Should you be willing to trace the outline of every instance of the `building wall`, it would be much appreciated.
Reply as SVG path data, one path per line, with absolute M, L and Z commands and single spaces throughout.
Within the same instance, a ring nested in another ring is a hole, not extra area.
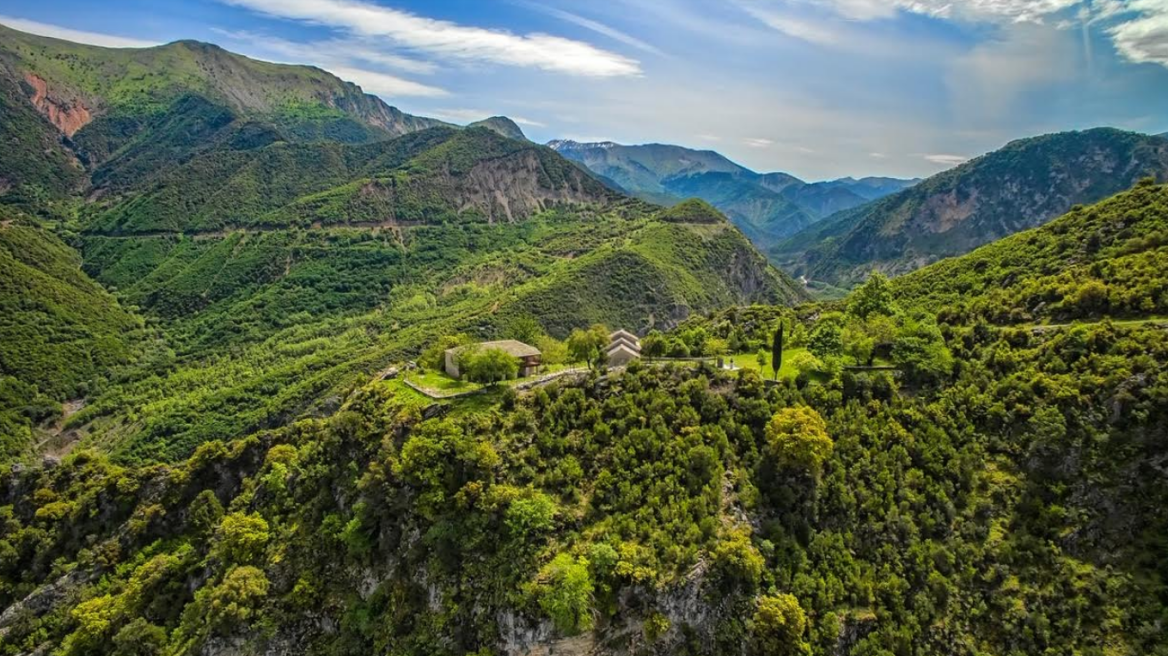
M 609 355 L 608 364 L 611 367 L 622 367 L 627 365 L 632 361 L 638 358 L 636 354 L 623 350 L 618 350 Z
M 454 378 L 460 378 L 460 374 L 456 354 L 448 350 L 445 354 L 445 372 L 450 376 Z

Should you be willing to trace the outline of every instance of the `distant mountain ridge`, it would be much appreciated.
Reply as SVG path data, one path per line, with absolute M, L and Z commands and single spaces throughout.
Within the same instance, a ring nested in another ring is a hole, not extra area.
M 669 144 L 624 145 L 612 142 L 581 143 L 569 140 L 554 140 L 547 145 L 565 156 L 583 164 L 595 173 L 630 194 L 655 203 L 671 205 L 691 197 L 702 198 L 727 214 L 757 245 L 766 246 L 803 229 L 836 212 L 852 208 L 909 186 L 917 181 L 886 178 L 842 179 L 811 184 L 783 172 L 761 174 L 740 165 L 713 150 L 697 150 Z
M 1097 202 L 1131 187 L 1140 178 L 1168 179 L 1168 142 L 1161 138 L 1109 128 L 1060 133 L 1014 141 L 998 150 L 928 179 L 914 187 L 863 206 L 841 212 L 772 247 L 771 258 L 792 273 L 816 281 L 847 285 L 862 279 L 874 268 L 893 275 L 906 273 L 943 258 L 968 252 L 979 246 L 1029 228 L 1036 227 L 1068 211 L 1076 204 Z

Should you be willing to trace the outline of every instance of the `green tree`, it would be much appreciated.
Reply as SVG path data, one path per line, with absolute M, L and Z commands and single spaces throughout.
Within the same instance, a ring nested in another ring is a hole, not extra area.
M 766 562 L 751 542 L 749 534 L 743 530 L 731 530 L 715 547 L 712 554 L 713 566 L 725 582 L 738 583 L 748 590 L 757 589 Z
M 837 313 L 833 313 L 824 316 L 817 322 L 811 332 L 808 344 L 809 351 L 821 359 L 841 356 L 843 349 L 842 326 L 843 316 Z
M 466 355 L 461 359 L 460 372 L 464 378 L 471 381 L 493 385 L 516 377 L 520 366 L 519 359 L 500 349 L 491 348 L 480 351 L 474 351 Z
M 774 335 L 772 346 L 772 367 L 774 380 L 777 380 L 777 376 L 778 372 L 781 368 L 782 362 L 783 342 L 784 336 L 784 327 L 781 320 L 779 326 Z
M 888 316 L 894 314 L 895 310 L 892 288 L 888 278 L 878 271 L 873 271 L 865 283 L 856 289 L 849 298 L 847 308 L 849 313 L 861 319 L 865 319 L 874 314 Z
M 941 382 L 952 373 L 954 360 L 935 321 L 927 315 L 917 315 L 906 320 L 892 347 L 892 356 L 894 363 L 904 371 L 908 379 L 920 383 L 932 384 Z
M 209 536 L 220 523 L 224 515 L 224 509 L 212 490 L 204 490 L 197 495 L 189 507 L 188 521 L 194 532 L 200 536 Z
M 664 357 L 667 352 L 667 342 L 663 334 L 659 331 L 654 330 L 649 332 L 644 339 L 641 340 L 642 352 L 643 356 L 650 359 Z
M 529 496 L 516 499 L 511 502 L 505 514 L 504 521 L 511 535 L 521 541 L 527 541 L 550 530 L 554 525 L 554 520 L 557 509 L 555 501 L 549 495 L 533 490 Z
M 259 514 L 236 513 L 227 514 L 221 522 L 217 538 L 216 550 L 224 561 L 231 564 L 253 563 L 262 553 L 270 538 L 269 525 Z
M 249 621 L 256 615 L 262 602 L 268 593 L 270 582 L 262 570 L 251 566 L 241 566 L 231 570 L 220 584 L 210 590 L 206 597 L 208 619 L 214 627 L 224 627 Z
M 131 621 L 120 629 L 113 639 L 113 656 L 154 656 L 163 653 L 168 638 L 165 629 L 155 625 L 140 617 Z
M 541 361 L 543 365 L 558 365 L 568 363 L 569 356 L 567 345 L 563 342 L 552 337 L 545 335 L 537 340 L 534 344 L 541 352 Z
M 450 349 L 471 344 L 472 340 L 467 334 L 442 336 L 423 351 L 418 360 L 418 364 L 427 370 L 440 371 L 445 368 L 445 352 Z
M 586 362 L 590 369 L 598 366 L 603 367 L 604 363 L 605 350 L 609 342 L 609 334 L 607 328 L 601 325 L 595 325 L 587 330 L 578 329 L 572 332 L 567 341 L 568 350 L 573 362 Z
M 754 648 L 759 655 L 790 655 L 807 653 L 808 647 L 802 639 L 807 623 L 805 612 L 795 597 L 789 593 L 760 597 L 753 619 Z
M 588 561 L 583 558 L 576 559 L 566 553 L 560 553 L 549 563 L 540 570 L 535 587 L 540 606 L 553 621 L 560 631 L 570 635 L 591 629 L 593 623 L 591 611 L 592 596 L 594 588 L 590 574 Z
M 796 406 L 782 409 L 771 418 L 766 427 L 766 436 L 768 450 L 780 465 L 801 467 L 815 474 L 821 470 L 823 464 L 832 453 L 834 444 L 827 432 L 826 424 L 817 411 L 807 406 Z
M 508 324 L 503 337 L 534 345 L 545 335 L 545 330 L 541 323 L 532 316 L 525 314 L 512 319 Z

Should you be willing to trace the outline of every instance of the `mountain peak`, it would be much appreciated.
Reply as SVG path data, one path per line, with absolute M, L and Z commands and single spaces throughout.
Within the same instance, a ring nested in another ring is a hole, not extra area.
M 486 119 L 471 123 L 466 127 L 471 128 L 479 127 L 487 129 L 508 138 L 524 141 L 528 141 L 526 137 L 519 126 L 510 118 L 503 116 L 495 116 Z

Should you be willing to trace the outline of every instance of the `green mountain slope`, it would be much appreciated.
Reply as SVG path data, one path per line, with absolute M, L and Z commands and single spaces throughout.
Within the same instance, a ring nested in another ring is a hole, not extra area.
M 1162 181 L 1168 178 L 1168 141 L 1109 128 L 1078 132 L 1069 132 L 1022 140 L 929 179 L 919 185 L 867 205 L 838 214 L 777 245 L 770 253 L 779 264 L 796 274 L 839 285 L 855 282 L 874 269 L 900 275 L 947 256 L 964 253 L 978 246 L 1025 229 L 1041 225 L 1079 203 L 1093 203 L 1130 187 L 1140 178 L 1151 175 Z
M 152 48 L 114 49 L 83 45 L 19 32 L 0 25 L 0 58 L 7 74 L 33 88 L 33 100 L 70 138 L 96 118 L 112 122 L 165 111 L 179 97 L 196 94 L 248 116 L 268 116 L 275 122 L 303 132 L 343 133 L 346 124 L 366 138 L 375 135 L 398 135 L 433 126 L 440 122 L 404 114 L 321 69 L 259 62 L 202 42 L 182 41 Z
M 909 374 L 825 372 L 768 385 L 753 371 L 637 364 L 628 370 L 504 397 L 498 406 L 431 405 L 394 380 L 361 385 L 332 416 L 201 447 L 193 457 L 166 467 L 115 464 L 99 453 L 77 452 L 57 467 L 0 473 L 4 531 L 0 536 L 0 629 L 12 650 L 111 652 L 111 644 L 159 653 L 397 653 L 802 654 L 909 653 L 1159 653 L 1167 644 L 1158 624 L 1165 612 L 1168 485 L 1161 474 L 1168 409 L 1168 332 L 1145 326 L 1093 325 L 1048 333 L 936 324 L 918 308 L 865 303 L 869 316 L 746 310 L 719 315 L 709 331 L 756 328 L 767 338 L 781 318 L 800 348 L 842 354 L 859 346 L 855 325 L 893 323 L 896 356 L 948 362 L 931 384 Z M 687 324 L 677 338 L 693 338 L 698 328 Z
M 1074 208 L 1070 213 L 1042 227 L 1005 238 L 957 258 L 945 260 L 893 282 L 899 295 L 915 304 L 929 305 L 956 319 L 981 319 L 996 323 L 1064 322 L 1078 319 L 1133 318 L 1168 315 L 1168 205 L 1168 187 L 1146 179 L 1131 190 L 1093 206 Z
M 30 445 L 38 425 L 61 414 L 61 402 L 94 393 L 113 369 L 129 363 L 138 350 L 134 343 L 143 337 L 142 322 L 81 271 L 81 260 L 75 251 L 42 229 L 34 221 L 6 208 L 0 208 L 0 460 L 6 461 L 25 452 Z
M 443 124 L 439 121 L 410 116 L 317 68 L 261 63 L 200 42 L 179 42 L 153 48 L 113 49 L 89 46 L 23 33 L 0 26 L 0 101 L 5 109 L 4 132 L 16 147 L 0 152 L 0 198 L 32 209 L 40 196 L 59 197 L 92 185 L 100 192 L 124 190 L 142 179 L 159 175 L 218 141 L 235 143 L 237 149 L 273 141 L 367 143 Z M 81 168 L 93 178 L 85 181 Z

